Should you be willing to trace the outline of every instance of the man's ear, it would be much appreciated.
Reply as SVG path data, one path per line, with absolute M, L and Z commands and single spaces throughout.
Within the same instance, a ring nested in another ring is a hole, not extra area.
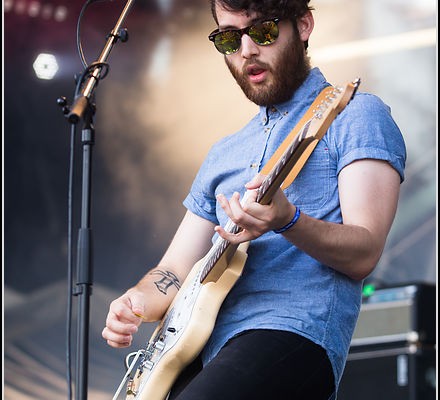
M 313 30 L 314 26 L 314 19 L 312 14 L 311 11 L 307 11 L 305 15 L 297 19 L 297 26 L 301 41 L 306 42 L 309 38 Z

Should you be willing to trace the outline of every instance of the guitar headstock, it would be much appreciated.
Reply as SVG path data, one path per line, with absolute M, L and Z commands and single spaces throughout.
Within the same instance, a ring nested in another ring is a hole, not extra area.
M 313 135 L 320 140 L 328 128 L 329 124 L 327 120 L 330 122 L 341 112 L 354 96 L 361 82 L 360 78 L 356 78 L 354 81 L 347 83 L 344 88 L 339 86 L 333 87 L 329 87 L 320 94 L 321 100 L 316 107 L 311 110 L 313 116 L 312 119 L 316 120 L 315 125 L 312 120 L 312 127 L 308 135 Z
M 320 119 L 324 118 L 328 112 L 336 112 L 336 115 L 340 113 L 351 100 L 354 96 L 361 82 L 360 78 L 356 78 L 353 82 L 350 82 L 345 85 L 345 87 L 338 86 L 334 87 L 329 87 L 327 92 L 325 96 L 317 107 L 313 109 L 313 113 L 315 118 Z

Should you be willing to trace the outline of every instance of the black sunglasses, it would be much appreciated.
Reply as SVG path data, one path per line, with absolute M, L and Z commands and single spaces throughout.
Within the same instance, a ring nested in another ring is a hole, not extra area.
M 278 24 L 280 20 L 279 18 L 275 18 L 269 20 L 258 22 L 242 29 L 232 29 L 223 31 L 215 30 L 208 36 L 209 40 L 213 42 L 217 50 L 221 53 L 227 55 L 235 53 L 240 49 L 241 43 L 241 37 L 246 34 L 257 44 L 263 46 L 271 44 L 275 42 L 279 35 L 279 31 Z

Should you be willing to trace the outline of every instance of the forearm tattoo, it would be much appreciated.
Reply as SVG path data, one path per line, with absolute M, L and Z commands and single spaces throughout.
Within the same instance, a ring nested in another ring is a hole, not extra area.
M 155 270 L 149 273 L 152 275 L 158 275 L 162 277 L 158 280 L 154 282 L 158 290 L 164 294 L 167 294 L 168 289 L 173 286 L 177 288 L 179 290 L 181 286 L 181 285 L 177 276 L 171 272 L 169 271 Z

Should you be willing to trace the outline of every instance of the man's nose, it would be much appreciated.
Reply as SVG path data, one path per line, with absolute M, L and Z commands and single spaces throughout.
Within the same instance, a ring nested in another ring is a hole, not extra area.
M 244 33 L 241 39 L 241 49 L 240 49 L 242 57 L 248 59 L 253 57 L 254 56 L 259 54 L 259 46 L 251 39 L 249 35 L 245 34 Z

